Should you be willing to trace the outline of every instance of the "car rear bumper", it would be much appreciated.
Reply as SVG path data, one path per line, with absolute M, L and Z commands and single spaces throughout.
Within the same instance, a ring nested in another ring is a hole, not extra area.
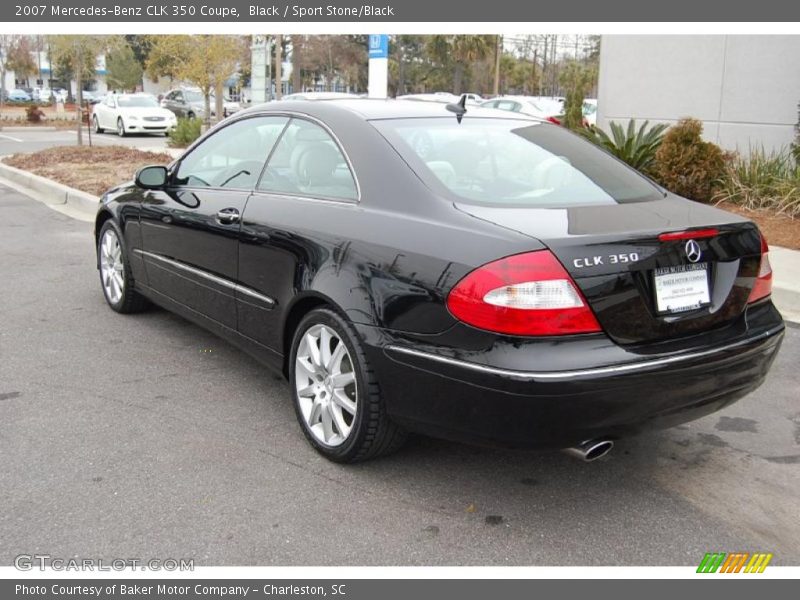
M 519 369 L 518 364 L 543 365 L 543 353 L 554 353 L 552 344 L 532 344 L 503 347 L 503 360 L 497 360 L 497 352 L 487 351 L 495 364 L 481 361 L 481 352 L 457 353 L 451 349 L 415 344 L 375 330 L 367 333 L 368 358 L 377 372 L 391 417 L 413 431 L 447 439 L 516 447 L 567 447 L 589 439 L 625 437 L 646 429 L 669 427 L 710 414 L 740 399 L 763 383 L 783 339 L 784 324 L 771 303 L 765 303 L 729 332 L 728 339 L 712 345 L 683 350 L 644 354 L 642 349 L 625 351 L 629 359 L 606 364 L 596 364 L 597 346 L 585 340 L 561 340 L 560 354 L 571 357 L 572 365 L 559 369 Z

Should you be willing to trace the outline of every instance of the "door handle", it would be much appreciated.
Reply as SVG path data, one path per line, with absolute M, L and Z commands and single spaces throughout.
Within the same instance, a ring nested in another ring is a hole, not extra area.
M 240 219 L 240 213 L 238 209 L 234 208 L 226 208 L 221 210 L 216 213 L 216 220 L 221 224 L 229 224 L 238 223 Z

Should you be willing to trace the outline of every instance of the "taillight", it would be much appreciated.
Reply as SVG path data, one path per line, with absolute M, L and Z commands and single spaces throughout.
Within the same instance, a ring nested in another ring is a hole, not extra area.
M 507 257 L 487 264 L 470 273 L 457 283 L 448 296 L 447 305 L 451 313 L 458 319 L 475 327 L 499 333 L 528 336 L 561 335 L 598 332 L 602 329 L 573 280 L 553 254 L 548 249 Z
M 758 274 L 754 285 L 748 299 L 748 303 L 752 303 L 762 299 L 771 295 L 772 287 L 772 271 L 768 255 L 769 249 L 765 236 L 761 235 L 761 256 Z

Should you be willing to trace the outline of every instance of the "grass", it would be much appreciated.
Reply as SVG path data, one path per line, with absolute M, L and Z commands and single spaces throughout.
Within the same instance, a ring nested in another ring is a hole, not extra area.
M 800 168 L 788 150 L 767 153 L 762 148 L 753 150 L 746 156 L 736 156 L 727 164 L 724 177 L 719 181 L 719 190 L 712 199 L 717 203 L 725 202 L 737 205 L 749 210 L 759 210 L 768 209 L 779 215 L 785 215 L 791 218 L 800 217 Z
M 132 179 L 136 171 L 143 166 L 157 164 L 167 164 L 173 160 L 169 154 L 148 152 L 125 146 L 106 146 L 100 147 L 78 146 L 62 146 L 27 154 L 16 154 L 4 159 L 6 164 L 53 180 L 68 186 L 99 196 L 109 189 Z

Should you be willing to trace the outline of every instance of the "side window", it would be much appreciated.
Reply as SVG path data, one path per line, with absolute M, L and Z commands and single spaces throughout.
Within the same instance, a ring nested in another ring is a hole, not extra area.
M 181 161 L 173 180 L 173 184 L 195 187 L 205 187 L 239 189 L 252 189 L 258 179 L 268 155 L 289 120 L 288 117 L 258 117 L 243 119 L 221 129 L 203 142 Z
M 183 93 L 179 91 L 174 93 L 173 100 L 177 102 L 183 102 Z
M 115 99 L 113 95 L 109 95 L 106 100 L 105 103 L 108 107 L 114 108 L 116 104 L 115 103 Z
M 262 178 L 257 187 L 259 190 L 315 197 L 357 200 L 357 190 L 353 175 L 341 150 L 329 133 L 319 125 L 302 119 L 293 119 L 288 126 L 277 144 Z

